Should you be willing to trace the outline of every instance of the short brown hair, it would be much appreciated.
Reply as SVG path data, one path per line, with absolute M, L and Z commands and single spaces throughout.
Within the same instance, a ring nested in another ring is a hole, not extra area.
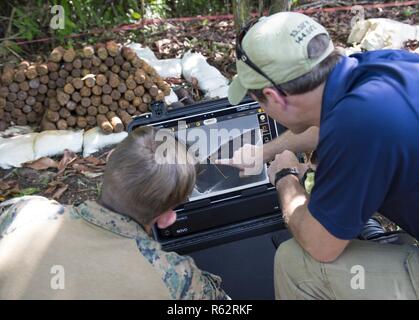
M 156 151 L 163 142 L 157 141 L 156 136 L 157 131 L 150 127 L 140 127 L 135 130 L 115 148 L 109 159 L 105 170 L 103 183 L 101 192 L 100 201 L 104 206 L 118 213 L 127 215 L 143 225 L 148 225 L 161 214 L 185 201 L 192 191 L 195 184 L 196 172 L 194 164 L 185 160 L 186 147 L 176 139 L 174 144 L 169 144 L 169 148 L 176 148 L 175 158 L 170 161 L 160 158 Z
M 279 84 L 280 88 L 290 95 L 300 94 L 310 92 L 326 81 L 330 73 L 340 60 L 342 56 L 338 50 L 334 50 L 331 54 L 309 72 L 297 78 L 285 83 Z M 329 44 L 329 36 L 321 34 L 312 39 L 309 43 L 307 49 L 309 58 L 315 58 L 320 57 L 327 48 Z M 266 99 L 262 89 L 249 89 L 248 92 L 256 96 L 257 100 L 264 102 Z

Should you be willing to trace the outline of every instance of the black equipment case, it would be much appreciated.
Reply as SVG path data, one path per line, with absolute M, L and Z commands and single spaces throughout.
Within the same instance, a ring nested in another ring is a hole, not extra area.
M 282 231 L 284 239 L 288 239 L 280 212 L 276 190 L 268 181 L 261 179 L 258 183 L 243 184 L 226 192 L 211 192 L 189 201 L 176 208 L 177 218 L 176 223 L 163 231 L 155 227 L 153 231 L 155 239 L 161 243 L 164 250 L 192 255 L 201 268 L 221 275 L 227 292 L 234 298 L 255 299 L 273 299 L 273 257 L 276 249 L 272 242 L 272 236 Z M 267 116 L 257 103 L 249 99 L 236 106 L 231 106 L 227 99 L 220 99 L 168 111 L 162 102 L 151 105 L 152 112 L 134 118 L 128 128 L 129 132 L 140 126 L 152 126 L 158 128 L 173 128 L 178 121 L 184 121 L 188 128 L 203 126 L 209 123 L 224 123 L 235 126 L 247 122 L 259 127 L 260 137 L 265 144 L 286 130 Z M 247 272 L 264 273 L 255 278 Z M 220 263 L 230 261 L 229 266 Z M 206 181 L 201 181 L 200 185 L 206 185 Z M 247 282 L 248 288 L 244 285 L 243 281 Z M 253 247 L 256 252 L 249 252 Z M 243 263 L 247 263 L 247 267 L 243 267 Z M 232 270 L 239 266 L 240 270 Z M 270 264 L 261 266 L 259 263 Z

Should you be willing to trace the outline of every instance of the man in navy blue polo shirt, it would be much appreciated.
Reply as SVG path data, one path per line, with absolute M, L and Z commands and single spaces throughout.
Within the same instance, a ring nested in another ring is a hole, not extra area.
M 237 39 L 237 75 L 230 86 L 229 97 L 231 104 L 237 104 L 248 93 L 258 100 L 268 114 L 290 130 L 295 137 L 302 136 L 302 143 L 307 140 L 307 129 L 314 127 L 320 127 L 317 150 L 319 164 L 317 168 L 314 188 L 309 196 L 298 180 L 298 161 L 291 149 L 276 155 L 268 170 L 270 180 L 277 189 L 285 220 L 294 238 L 279 247 L 275 259 L 275 286 L 277 298 L 284 299 L 393 299 L 417 299 L 419 295 L 419 250 L 416 246 L 384 244 L 356 240 L 366 222 L 376 212 L 381 213 L 415 238 L 419 240 L 419 55 L 397 50 L 386 50 L 356 54 L 350 57 L 343 57 L 335 50 L 326 30 L 312 19 L 302 14 L 283 12 L 261 19 L 251 27 L 244 29 Z M 229 163 L 241 167 L 240 163 Z

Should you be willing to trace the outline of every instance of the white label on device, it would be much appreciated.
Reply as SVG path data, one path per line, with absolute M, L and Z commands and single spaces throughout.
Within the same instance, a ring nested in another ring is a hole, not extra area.
M 211 125 L 217 123 L 217 119 L 215 118 L 210 118 L 212 119 L 207 119 L 203 121 L 204 125 Z

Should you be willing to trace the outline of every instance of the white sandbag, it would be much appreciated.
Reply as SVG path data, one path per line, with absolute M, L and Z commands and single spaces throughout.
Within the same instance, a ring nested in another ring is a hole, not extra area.
M 172 77 L 177 78 L 181 78 L 182 70 L 181 59 L 163 59 L 159 60 L 151 49 L 147 47 L 143 47 L 138 43 L 133 43 L 127 46 L 132 49 L 137 55 L 137 56 L 145 61 L 156 70 L 159 75 L 164 78 Z
M 340 54 L 347 56 L 349 56 L 356 53 L 361 53 L 362 51 L 362 50 L 359 45 L 355 45 L 355 46 L 343 48 L 344 47 L 336 47 Z
M 406 24 L 389 19 L 381 18 L 371 19 L 362 21 L 358 21 L 356 25 L 354 26 L 348 39 L 348 43 L 354 44 L 355 43 L 360 44 L 360 47 L 365 50 L 394 49 L 400 49 L 404 47 L 404 43 L 408 40 L 419 40 L 419 26 L 414 26 Z
M 212 90 L 208 91 L 205 97 L 213 99 L 216 98 L 224 98 L 228 96 L 228 84 L 227 86 L 223 86 L 219 88 Z
M 8 169 L 14 167 L 21 167 L 21 164 L 26 162 L 35 160 L 34 147 L 34 143 L 36 136 L 37 138 L 38 133 L 30 133 L 28 134 L 22 135 L 9 138 L 0 138 L 0 167 L 4 169 Z
M 148 63 L 151 61 L 156 61 L 158 60 L 154 53 L 151 49 L 147 47 L 143 47 L 141 44 L 137 43 L 133 43 L 126 46 L 130 48 L 137 54 L 137 56 L 140 58 L 144 60 Z
M 96 127 L 91 129 L 84 133 L 83 146 L 83 156 L 86 157 L 98 151 L 107 146 L 112 146 L 110 145 L 116 144 L 120 142 L 127 137 L 128 133 L 124 132 L 109 134 L 104 134 L 100 128 Z
M 33 131 L 33 129 L 29 126 L 11 126 L 4 131 L 0 132 L 0 137 L 5 138 L 13 137 L 14 136 L 26 134 L 34 132 Z
M 170 95 L 166 96 L 165 97 L 165 102 L 168 106 L 169 105 L 171 104 L 179 101 L 178 97 L 175 92 L 171 88 Z
M 187 52 L 182 59 L 182 71 L 184 78 L 190 82 L 192 81 L 192 78 L 196 78 L 198 81 L 198 87 L 206 93 L 220 88 L 228 85 L 228 79 L 223 76 L 219 70 L 212 66 L 208 64 L 205 58 L 200 53 L 195 53 Z
M 155 60 L 147 62 L 156 70 L 156 72 L 163 78 L 180 78 L 182 74 L 182 70 L 181 59 L 164 59 L 160 60 Z
M 35 159 L 43 157 L 52 156 L 56 155 L 63 154 L 66 149 L 76 153 L 81 152 L 83 143 L 83 130 L 76 131 L 70 130 L 50 130 L 42 132 L 36 137 L 34 145 Z

